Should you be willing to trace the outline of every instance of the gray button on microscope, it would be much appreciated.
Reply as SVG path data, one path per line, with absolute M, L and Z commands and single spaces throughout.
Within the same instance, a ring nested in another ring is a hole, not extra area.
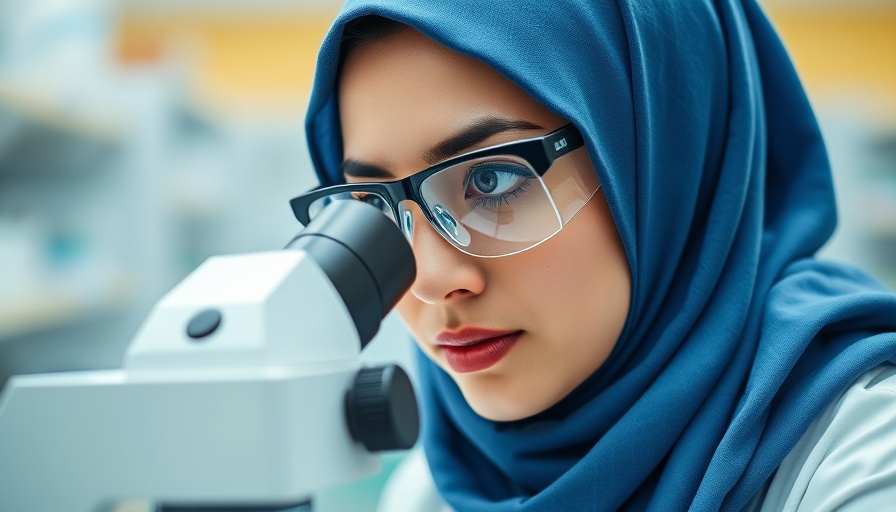
M 220 311 L 213 309 L 207 309 L 195 315 L 188 323 L 186 331 L 189 337 L 197 340 L 206 337 L 214 332 L 221 325 L 222 317 Z

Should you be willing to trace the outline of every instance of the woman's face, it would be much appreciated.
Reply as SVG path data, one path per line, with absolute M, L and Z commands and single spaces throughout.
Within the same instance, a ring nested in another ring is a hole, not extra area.
M 497 258 L 482 258 L 461 253 L 432 228 L 416 205 L 410 206 L 415 220 L 411 240 L 418 271 L 412 288 L 396 307 L 423 351 L 455 380 L 470 406 L 482 417 L 498 421 L 516 420 L 537 414 L 561 400 L 603 364 L 616 342 L 628 314 L 631 277 L 624 251 L 603 194 L 599 190 L 561 231 L 542 244 L 518 254 Z M 396 180 L 433 165 L 431 149 L 487 118 L 514 121 L 484 140 L 468 140 L 459 153 L 547 133 L 568 124 L 490 68 L 476 60 L 450 51 L 412 29 L 404 29 L 381 40 L 355 48 L 347 57 L 339 83 L 339 101 L 345 160 L 385 169 Z M 544 176 L 546 180 L 585 169 L 592 180 L 595 175 L 585 147 L 558 159 Z M 493 339 L 467 347 L 454 346 L 485 337 Z M 347 182 L 377 181 L 348 174 Z

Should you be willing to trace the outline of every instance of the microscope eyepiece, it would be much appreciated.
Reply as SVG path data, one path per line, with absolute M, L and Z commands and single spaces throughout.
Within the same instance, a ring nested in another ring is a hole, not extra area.
M 412 284 L 416 274 L 416 266 L 410 246 L 398 227 L 377 208 L 358 201 L 338 201 L 326 207 L 287 245 L 286 249 L 301 249 L 310 255 L 324 271 L 343 299 L 356 326 L 363 348 L 376 334 L 383 319 Z

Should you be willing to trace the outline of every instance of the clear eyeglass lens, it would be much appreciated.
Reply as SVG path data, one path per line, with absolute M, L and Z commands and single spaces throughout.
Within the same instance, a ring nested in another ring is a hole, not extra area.
M 395 221 L 392 210 L 389 205 L 389 202 L 379 194 L 371 192 L 340 192 L 323 197 L 316 200 L 310 205 L 308 211 L 310 219 L 314 219 L 326 206 L 336 201 L 360 201 L 369 204 L 378 208 L 394 222 Z
M 514 156 L 497 156 L 468 161 L 445 169 L 427 178 L 421 185 L 421 192 L 425 205 L 443 236 L 456 247 L 467 253 L 483 256 L 500 256 L 522 251 L 540 243 L 558 232 L 562 226 L 561 216 L 544 183 L 525 160 Z

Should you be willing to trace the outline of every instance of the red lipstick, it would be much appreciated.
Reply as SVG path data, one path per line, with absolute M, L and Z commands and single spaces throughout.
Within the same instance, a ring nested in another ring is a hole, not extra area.
M 517 331 L 497 330 L 478 328 L 467 328 L 453 332 L 446 331 L 439 334 L 436 338 L 436 342 L 444 352 L 449 365 L 456 373 L 468 373 L 483 370 L 492 366 L 502 359 L 512 348 L 524 331 Z

